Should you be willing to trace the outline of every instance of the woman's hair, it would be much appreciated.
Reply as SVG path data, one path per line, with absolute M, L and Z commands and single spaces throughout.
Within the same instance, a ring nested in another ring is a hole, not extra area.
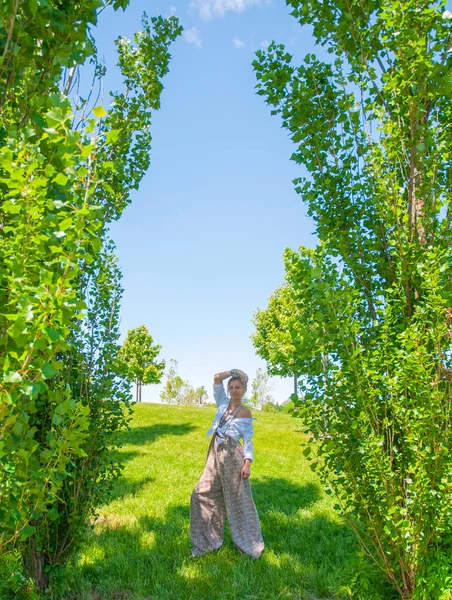
M 241 383 L 243 387 L 245 392 L 247 391 L 247 386 L 238 376 L 234 376 L 230 378 L 228 382 L 228 388 L 232 381 L 237 380 Z

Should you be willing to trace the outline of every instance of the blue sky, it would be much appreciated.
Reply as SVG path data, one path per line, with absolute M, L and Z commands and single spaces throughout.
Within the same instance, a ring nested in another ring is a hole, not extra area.
M 131 328 L 144 324 L 162 348 L 162 358 L 178 360 L 180 375 L 195 385 L 205 385 L 210 393 L 214 372 L 240 367 L 253 377 L 257 368 L 266 366 L 255 354 L 250 337 L 253 331 L 251 317 L 257 307 L 265 308 L 269 294 L 283 282 L 284 273 L 282 255 L 285 247 L 315 246 L 314 223 L 307 217 L 304 205 L 293 189 L 292 180 L 301 174 L 300 168 L 290 161 L 293 147 L 277 116 L 272 117 L 262 98 L 255 93 L 255 76 L 251 65 L 255 51 L 274 40 L 285 43 L 288 50 L 298 58 L 315 49 L 309 31 L 299 26 L 282 0 L 205 0 L 155 3 L 142 0 L 132 0 L 126 12 L 104 11 L 93 33 L 108 70 L 106 89 L 121 89 L 113 40 L 120 35 L 132 38 L 144 9 L 150 16 L 176 14 L 185 30 L 184 35 L 173 45 L 170 72 L 165 78 L 161 110 L 154 115 L 152 132 L 151 167 L 120 221 L 112 226 L 111 234 L 117 246 L 125 291 L 122 306 L 121 330 L 123 335 Z M 291 393 L 292 381 L 274 378 L 273 397 L 282 402 Z M 144 401 L 159 401 L 160 386 L 147 386 L 143 391 Z

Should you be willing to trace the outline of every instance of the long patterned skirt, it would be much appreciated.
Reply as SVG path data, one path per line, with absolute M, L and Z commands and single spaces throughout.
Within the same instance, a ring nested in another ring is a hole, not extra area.
M 243 448 L 239 442 L 227 436 L 220 445 L 218 436 L 214 434 L 210 444 L 204 470 L 191 496 L 190 509 L 190 535 L 193 546 L 192 555 L 199 556 L 219 548 L 223 542 L 225 519 L 227 517 L 233 541 L 240 551 L 258 559 L 264 548 L 258 514 L 252 496 L 249 479 L 240 477 L 244 459 Z

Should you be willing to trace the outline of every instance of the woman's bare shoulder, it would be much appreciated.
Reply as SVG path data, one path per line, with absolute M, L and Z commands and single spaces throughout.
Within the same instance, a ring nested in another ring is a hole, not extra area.
M 242 407 L 238 413 L 237 416 L 239 418 L 252 418 L 252 414 L 249 408 L 243 407 Z

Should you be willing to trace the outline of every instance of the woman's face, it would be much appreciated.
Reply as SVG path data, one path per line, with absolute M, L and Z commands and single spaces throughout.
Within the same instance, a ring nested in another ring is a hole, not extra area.
M 240 401 L 245 393 L 245 389 L 241 381 L 237 379 L 233 379 L 229 384 L 228 387 L 231 399 L 235 401 Z

